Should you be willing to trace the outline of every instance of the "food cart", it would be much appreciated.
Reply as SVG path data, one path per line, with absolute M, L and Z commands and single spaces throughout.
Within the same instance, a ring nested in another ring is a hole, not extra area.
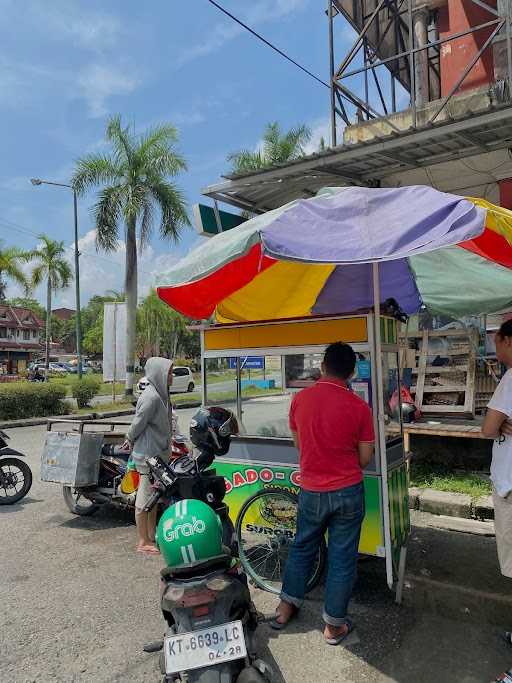
M 288 412 L 293 393 L 312 383 L 317 376 L 325 347 L 334 341 L 344 341 L 352 346 L 358 357 L 356 375 L 351 383 L 352 387 L 372 408 L 374 416 L 384 414 L 383 426 L 375 416 L 376 445 L 375 456 L 365 473 L 365 492 L 366 512 L 359 549 L 364 554 L 385 558 L 389 586 L 403 577 L 406 544 L 410 526 L 409 519 L 407 473 L 398 411 L 394 415 L 389 408 L 389 401 L 399 384 L 397 333 L 396 320 L 380 318 L 381 335 L 375 333 L 376 316 L 369 314 L 351 317 L 333 317 L 225 325 L 206 326 L 201 329 L 203 381 L 203 405 L 216 404 L 222 392 L 216 391 L 216 385 L 230 383 L 231 398 L 229 407 L 237 414 L 242 434 L 233 438 L 228 455 L 217 460 L 215 467 L 226 479 L 228 491 L 227 500 L 233 520 L 237 518 L 245 501 L 261 488 L 285 488 L 297 493 L 301 484 L 297 451 L 294 447 L 288 425 Z M 261 365 L 267 367 L 265 380 L 247 378 L 248 372 L 244 372 L 244 361 L 249 357 L 263 359 Z M 381 376 L 384 392 L 377 391 Z
M 381 314 L 382 304 L 390 301 L 409 316 L 423 308 L 455 317 L 498 310 L 512 305 L 512 213 L 484 201 L 456 196 L 419 186 L 415 187 L 371 189 L 362 187 L 326 188 L 313 198 L 295 201 L 259 216 L 200 245 L 160 279 L 159 296 L 175 309 L 196 320 L 217 320 L 202 329 L 203 400 L 206 404 L 225 399 L 237 413 L 246 433 L 233 440 L 228 459 L 217 465 L 228 481 L 228 498 L 234 517 L 254 490 L 263 487 L 299 488 L 298 456 L 287 430 L 287 412 L 291 393 L 309 380 L 305 368 L 318 369 L 319 359 L 328 343 L 341 340 L 350 343 L 359 355 L 358 372 L 353 387 L 373 408 L 377 438 L 375 460 L 365 474 L 367 512 L 359 551 L 385 559 L 387 584 L 397 589 L 397 601 L 401 601 L 409 523 L 407 475 L 400 418 L 390 410 L 390 396 L 400 385 L 396 321 Z M 273 375 L 248 379 L 243 370 L 248 358 L 274 359 Z M 232 376 L 224 375 L 223 391 L 219 391 L 219 372 L 231 366 Z

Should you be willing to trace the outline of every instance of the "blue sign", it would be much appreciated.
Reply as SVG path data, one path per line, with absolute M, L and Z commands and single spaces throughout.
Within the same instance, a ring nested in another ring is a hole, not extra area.
M 264 369 L 264 357 L 241 357 L 240 362 L 241 370 L 248 369 Z M 229 360 L 229 369 L 236 369 L 237 363 L 237 359 L 231 357 L 227 360 Z
M 371 378 L 371 366 L 370 361 L 366 360 L 358 360 L 356 364 L 356 378 L 359 380 L 367 380 Z

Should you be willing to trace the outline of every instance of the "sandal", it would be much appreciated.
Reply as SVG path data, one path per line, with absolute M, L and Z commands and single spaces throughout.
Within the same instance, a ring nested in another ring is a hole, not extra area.
M 334 646 L 338 645 L 345 640 L 352 631 L 353 631 L 354 627 L 351 621 L 347 620 L 346 624 L 347 626 L 347 631 L 339 636 L 333 638 L 329 638 L 324 635 L 325 642 L 330 645 Z
M 299 609 L 295 606 L 288 603 L 285 603 L 291 607 L 291 612 L 288 618 L 284 621 L 278 621 L 278 619 L 284 616 L 276 610 L 275 616 L 269 623 L 270 627 L 275 630 L 282 630 L 297 616 Z

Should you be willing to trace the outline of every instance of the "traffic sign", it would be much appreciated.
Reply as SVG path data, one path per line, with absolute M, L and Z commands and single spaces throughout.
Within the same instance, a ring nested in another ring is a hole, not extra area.
M 264 357 L 254 357 L 249 356 L 245 357 L 241 357 L 240 360 L 241 369 L 264 369 L 265 360 Z M 229 358 L 229 369 L 236 369 L 236 358 Z

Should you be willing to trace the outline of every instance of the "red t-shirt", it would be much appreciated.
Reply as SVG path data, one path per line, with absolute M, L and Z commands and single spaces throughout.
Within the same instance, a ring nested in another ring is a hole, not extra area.
M 303 489 L 311 491 L 331 491 L 347 487 L 361 482 L 364 475 L 359 464 L 358 443 L 363 442 L 373 442 L 375 438 L 372 414 L 367 403 L 347 388 L 346 384 L 341 380 L 324 377 L 311 386 L 295 394 L 291 404 L 289 418 L 290 429 L 299 434 L 301 483 Z

